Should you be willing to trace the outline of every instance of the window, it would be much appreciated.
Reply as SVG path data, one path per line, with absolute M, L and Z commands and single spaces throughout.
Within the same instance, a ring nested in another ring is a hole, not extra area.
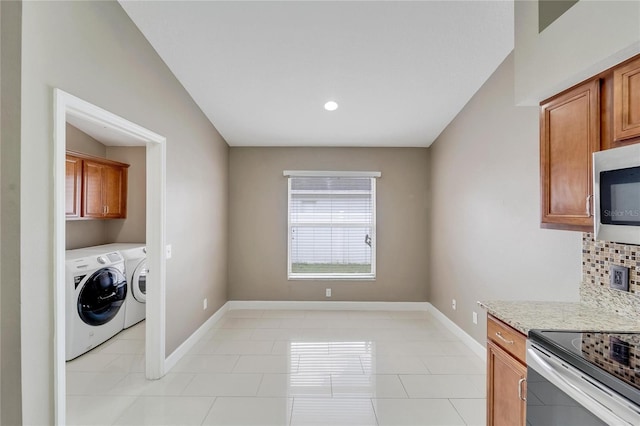
M 284 171 L 288 179 L 288 279 L 375 279 L 376 230 L 376 177 L 380 176 L 380 172 L 322 172 Z

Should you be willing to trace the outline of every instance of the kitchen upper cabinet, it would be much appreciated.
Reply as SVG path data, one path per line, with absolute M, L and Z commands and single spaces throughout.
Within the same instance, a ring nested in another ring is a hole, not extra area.
M 589 231 L 593 228 L 592 208 L 592 174 L 591 170 L 592 154 L 600 149 L 600 82 L 596 79 L 579 85 L 546 101 L 541 104 L 540 119 L 541 202 L 541 226 L 547 228 Z
M 526 346 L 526 337 L 514 329 L 490 316 L 487 322 L 487 426 L 524 426 L 526 422 L 526 360 L 525 356 Z
M 79 218 L 81 213 L 80 196 L 82 177 L 82 159 L 70 155 L 66 155 L 65 196 L 65 213 L 67 218 Z
M 613 124 L 614 130 L 613 139 L 614 143 L 640 137 L 640 57 L 613 69 Z
M 129 165 L 109 160 L 89 156 L 82 154 L 69 152 L 67 156 L 68 160 L 67 171 L 67 206 L 71 203 L 71 196 L 69 190 L 69 157 L 81 163 L 82 176 L 80 190 L 76 192 L 75 203 L 80 205 L 80 218 L 89 219 L 110 219 L 126 217 L 127 182 L 127 172 Z M 77 217 L 67 215 L 68 218 Z

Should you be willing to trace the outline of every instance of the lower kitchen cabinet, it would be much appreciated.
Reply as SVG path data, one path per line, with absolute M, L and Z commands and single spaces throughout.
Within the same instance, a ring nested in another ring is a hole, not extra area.
M 488 321 L 487 362 L 487 426 L 524 426 L 526 422 L 526 366 L 525 361 L 526 337 L 512 328 L 490 316 Z

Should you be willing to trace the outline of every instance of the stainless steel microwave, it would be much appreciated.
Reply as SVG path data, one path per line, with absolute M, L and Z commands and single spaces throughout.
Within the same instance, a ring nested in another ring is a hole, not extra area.
M 595 239 L 600 240 L 640 245 L 640 143 L 623 147 L 593 153 L 594 205 L 594 233 Z

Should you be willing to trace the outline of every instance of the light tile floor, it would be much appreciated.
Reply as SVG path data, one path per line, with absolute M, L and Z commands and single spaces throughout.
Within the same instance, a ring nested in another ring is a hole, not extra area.
M 144 379 L 144 323 L 132 327 L 94 350 L 67 364 L 67 416 L 69 425 L 292 425 L 485 425 L 485 364 L 440 323 L 426 312 L 250 310 L 230 310 L 162 380 L 148 381 Z

